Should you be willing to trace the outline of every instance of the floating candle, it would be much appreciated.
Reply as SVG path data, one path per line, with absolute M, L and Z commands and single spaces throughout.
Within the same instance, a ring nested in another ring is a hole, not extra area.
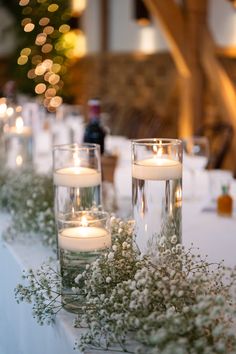
M 111 246 L 111 236 L 109 232 L 105 228 L 97 227 L 91 227 L 81 226 L 79 227 L 75 227 L 67 228 L 63 230 L 59 233 L 58 238 L 59 247 L 65 250 L 81 252 L 84 251 L 86 252 L 99 250 L 107 248 Z
M 164 180 L 177 179 L 181 178 L 182 174 L 182 164 L 178 161 L 172 159 L 166 158 L 162 158 L 154 156 L 155 157 L 137 161 L 132 165 L 132 175 L 134 178 L 146 180 Z
M 96 186 L 100 184 L 101 184 L 101 173 L 94 169 L 90 168 L 74 166 L 70 167 L 64 168 L 59 169 L 54 172 L 54 184 L 60 186 L 73 187 L 71 188 L 88 187 Z

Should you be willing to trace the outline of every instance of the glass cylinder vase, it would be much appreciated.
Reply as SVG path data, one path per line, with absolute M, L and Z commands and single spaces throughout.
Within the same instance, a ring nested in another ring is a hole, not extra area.
M 53 175 L 55 190 L 55 209 L 56 219 L 60 219 L 61 215 L 82 210 L 89 209 L 92 207 L 101 205 L 101 171 L 100 148 L 97 144 L 85 144 L 81 145 L 75 144 L 70 144 L 68 145 L 59 145 L 54 147 L 53 154 L 53 167 L 54 171 Z
M 95 261 L 105 251 L 111 246 L 111 235 L 109 229 L 109 224 L 108 215 L 106 212 L 96 211 L 82 211 L 80 212 L 65 214 L 62 218 L 58 220 L 58 244 L 61 279 L 61 294 L 62 304 L 65 309 L 71 312 L 80 312 L 85 304 L 86 302 L 86 294 L 83 288 L 83 281 L 78 284 L 74 280 L 85 271 L 87 265 Z M 76 287 L 76 291 L 72 289 Z
M 177 243 L 181 243 L 182 233 L 182 141 L 175 139 L 160 139 L 138 139 L 132 141 L 132 196 L 133 214 L 135 222 L 135 230 L 137 243 L 142 253 L 153 252 L 155 253 L 161 249 L 171 248 Z
M 13 118 L 12 116 L 5 125 L 3 130 L 4 132 L 5 154 L 5 158 L 6 166 L 13 169 L 21 167 L 25 167 L 33 162 L 33 150 L 32 129 L 30 126 L 26 126 L 24 121 L 21 116 L 16 114 Z

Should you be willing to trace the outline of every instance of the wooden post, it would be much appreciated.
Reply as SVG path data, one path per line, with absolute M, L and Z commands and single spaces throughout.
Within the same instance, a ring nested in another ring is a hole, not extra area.
M 188 112 L 189 118 L 184 116 L 180 118 L 180 124 L 184 123 L 186 126 L 188 118 L 192 122 L 191 127 L 192 133 L 196 133 L 203 122 L 204 107 L 203 98 L 205 77 L 200 58 L 201 50 L 201 44 L 205 26 L 206 26 L 207 16 L 207 0 L 186 0 L 183 10 L 184 14 L 185 32 L 186 43 L 188 62 L 190 66 L 191 76 L 189 79 L 182 78 L 183 84 L 181 92 L 181 109 L 184 113 L 186 109 L 183 105 L 189 106 Z M 186 135 L 186 129 L 181 130 L 181 126 L 179 130 L 182 135 Z M 183 88 L 185 81 L 186 89 Z M 190 131 L 190 125 L 189 127 L 189 133 Z
M 101 0 L 101 23 L 101 52 L 107 52 L 109 48 L 109 26 L 108 5 L 108 0 Z

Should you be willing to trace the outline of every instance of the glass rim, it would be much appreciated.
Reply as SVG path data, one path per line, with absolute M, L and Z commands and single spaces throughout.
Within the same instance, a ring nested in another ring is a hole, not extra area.
M 173 145 L 177 146 L 181 146 L 183 143 L 184 142 L 180 139 L 168 138 L 144 138 L 140 139 L 132 139 L 131 141 L 132 145 L 136 145 L 151 146 L 155 144 L 160 144 L 163 146 Z
M 79 215 L 82 219 L 82 217 L 87 215 L 89 216 L 91 215 L 95 217 L 95 219 L 93 220 L 88 220 L 89 223 L 108 220 L 110 215 L 109 212 L 105 211 L 101 211 L 97 210 L 98 211 L 88 210 L 79 210 L 81 211 L 76 211 L 75 210 L 74 215 L 78 217 Z M 56 215 L 56 219 L 60 222 L 65 224 L 74 223 L 78 223 L 82 220 L 78 219 L 66 219 L 67 216 L 69 216 L 73 215 L 72 211 L 71 213 L 67 213 L 63 214 L 63 217 L 57 217 Z M 99 217 L 100 216 L 102 217 Z
M 64 151 L 73 151 L 90 150 L 100 150 L 100 146 L 99 144 L 91 143 L 83 143 L 81 144 L 75 143 L 71 144 L 66 144 L 54 145 L 53 147 L 53 151 L 57 150 Z

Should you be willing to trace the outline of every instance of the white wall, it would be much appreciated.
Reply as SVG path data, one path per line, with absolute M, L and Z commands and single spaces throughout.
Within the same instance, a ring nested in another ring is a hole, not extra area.
M 215 40 L 218 45 L 223 46 L 236 46 L 236 11 L 233 7 L 228 1 L 224 0 L 210 0 L 209 5 L 209 25 Z
M 110 50 L 115 51 L 136 51 L 153 52 L 167 48 L 166 44 L 160 31 L 154 23 L 154 22 L 149 26 L 141 26 L 137 24 L 133 17 L 133 8 L 134 4 L 133 0 L 110 0 L 110 40 L 109 42 Z
M 83 28 L 85 32 L 86 36 L 87 44 L 87 49 L 88 53 L 98 52 L 100 49 L 100 0 L 87 0 L 87 6 L 83 14 Z

